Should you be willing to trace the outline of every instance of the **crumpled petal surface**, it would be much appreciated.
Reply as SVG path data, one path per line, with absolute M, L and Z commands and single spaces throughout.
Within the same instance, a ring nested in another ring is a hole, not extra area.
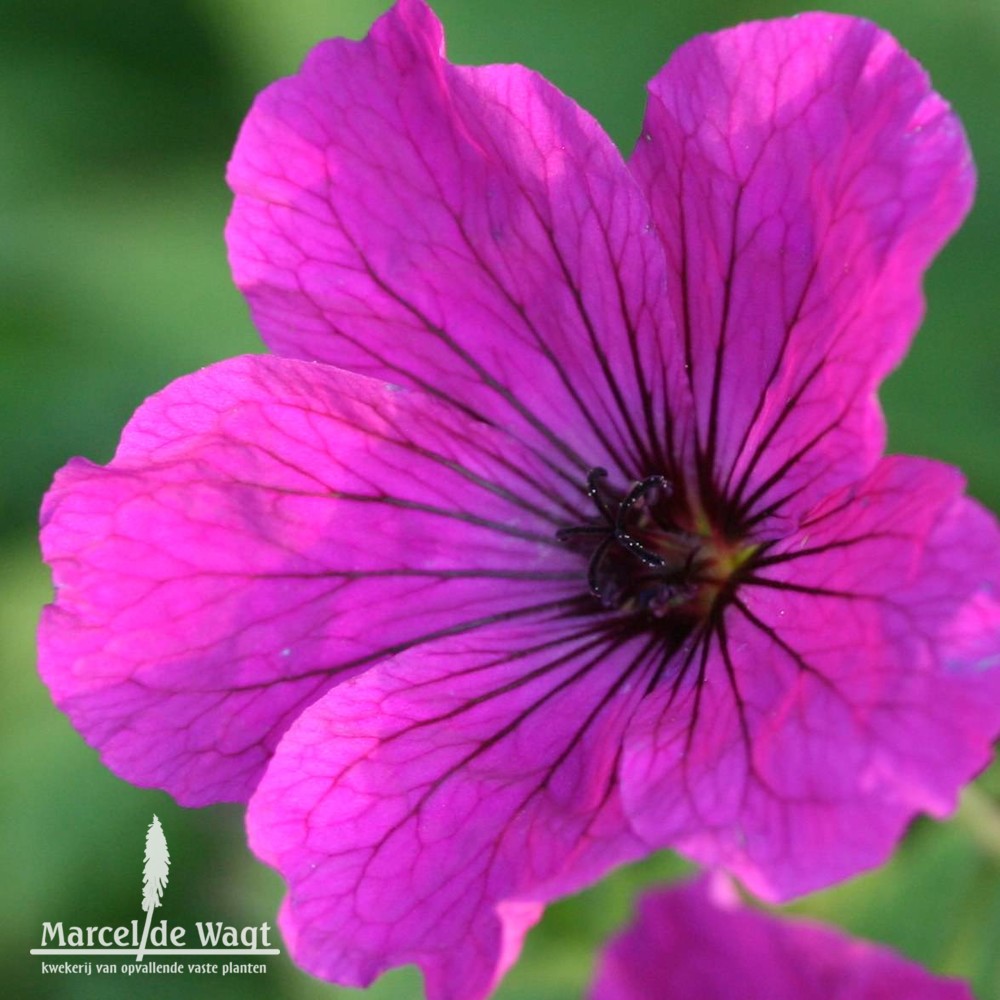
M 57 604 L 46 609 L 40 632 L 40 666 L 57 702 L 115 772 L 137 784 L 166 788 L 186 805 L 247 798 L 287 724 L 326 689 L 398 650 L 575 597 L 578 561 L 555 542 L 549 510 L 559 509 L 561 482 L 515 441 L 424 396 L 325 366 L 259 356 L 227 361 L 180 380 L 148 401 L 125 430 L 119 451 L 108 468 L 78 460 L 61 471 L 45 502 L 42 544 L 58 589 Z
M 704 876 L 687 883 L 646 894 L 640 901 L 635 922 L 606 946 L 589 998 L 593 1000 L 768 1000 L 974 1000 L 970 988 L 961 981 L 938 977 L 882 946 L 850 938 L 836 929 L 800 919 L 786 919 L 743 907 L 731 883 L 718 876 Z
M 954 470 L 928 460 L 885 458 L 865 482 L 834 494 L 791 535 L 768 552 L 742 586 L 713 633 L 695 637 L 681 655 L 689 670 L 645 699 L 626 736 L 621 779 L 626 811 L 640 833 L 706 864 L 724 865 L 760 896 L 775 902 L 827 885 L 884 861 L 915 812 L 946 816 L 956 805 L 957 790 L 991 760 L 990 737 L 1000 729 L 1000 674 L 995 668 L 1000 639 L 1000 534 L 991 515 L 961 495 L 962 479 Z
M 684 371 L 694 410 L 675 410 L 675 436 L 732 509 L 796 517 L 841 484 L 859 479 L 872 468 L 884 449 L 883 422 L 873 391 L 904 353 L 922 313 L 921 277 L 928 264 L 968 211 L 975 185 L 971 156 L 961 124 L 943 99 L 931 90 L 926 74 L 893 38 L 870 22 L 832 14 L 804 14 L 793 18 L 753 23 L 695 39 L 681 48 L 651 82 L 645 125 L 630 162 L 649 200 L 668 259 L 667 294 L 682 337 L 667 363 Z
M 280 924 L 296 961 L 318 976 L 353 985 L 366 985 L 387 966 L 412 961 L 422 966 L 431 999 L 484 997 L 519 950 L 522 934 L 541 913 L 541 901 L 576 890 L 618 863 L 641 856 L 649 848 L 632 833 L 622 813 L 616 774 L 623 731 L 641 696 L 654 656 L 649 639 L 613 637 L 552 614 L 530 623 L 507 622 L 406 652 L 331 690 L 304 713 L 283 738 L 248 809 L 250 844 L 262 859 L 283 871 L 290 885 Z
M 579 469 L 643 459 L 642 449 L 657 441 L 664 416 L 663 384 L 671 329 L 666 314 L 664 253 L 652 229 L 648 205 L 621 156 L 597 123 L 540 76 L 519 66 L 457 67 L 444 61 L 442 28 L 424 3 L 402 0 L 377 22 L 364 43 L 335 39 L 315 48 L 298 75 L 276 82 L 259 96 L 241 132 L 227 175 L 237 196 L 227 230 L 233 273 L 267 344 L 278 353 L 324 361 L 438 394 L 484 419 L 515 428 L 520 436 Z

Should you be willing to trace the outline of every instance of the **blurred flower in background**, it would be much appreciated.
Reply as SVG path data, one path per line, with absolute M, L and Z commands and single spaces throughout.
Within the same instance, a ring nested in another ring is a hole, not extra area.
M 629 928 L 614 937 L 604 950 L 589 1000 L 788 1000 L 886 1000 L 897 997 L 912 1000 L 973 1000 L 969 988 L 959 981 L 935 977 L 886 948 L 851 939 L 834 929 L 809 921 L 781 918 L 744 907 L 733 885 L 723 876 L 704 876 L 699 879 L 645 894 L 637 903 L 637 915 Z

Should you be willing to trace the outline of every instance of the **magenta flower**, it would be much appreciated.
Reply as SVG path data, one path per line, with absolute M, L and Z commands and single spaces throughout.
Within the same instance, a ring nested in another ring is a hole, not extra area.
M 492 987 L 547 901 L 661 845 L 737 874 L 754 892 L 779 900 L 882 862 L 915 813 L 948 814 L 960 786 L 985 765 L 1000 724 L 1000 533 L 951 469 L 926 460 L 882 457 L 884 432 L 874 390 L 904 352 L 921 311 L 920 274 L 969 207 L 974 176 L 962 128 L 916 64 L 873 24 L 829 14 L 747 25 L 687 44 L 653 81 L 642 139 L 627 163 L 592 119 L 542 78 L 520 67 L 459 68 L 443 60 L 441 27 L 420 0 L 400 0 L 363 41 L 321 44 L 298 73 L 263 92 L 246 121 L 229 172 L 237 198 L 228 230 L 234 274 L 275 357 L 237 358 L 176 382 L 140 408 L 106 469 L 77 459 L 60 473 L 44 505 L 43 545 L 59 591 L 41 626 L 41 670 L 58 704 L 117 774 L 191 804 L 248 799 L 251 847 L 290 882 L 281 922 L 295 958 L 318 976 L 360 985 L 398 962 L 422 965 L 432 997 L 481 997 Z
M 849 938 L 841 932 L 810 921 L 786 919 L 742 907 L 732 884 L 716 875 L 644 895 L 634 923 L 606 946 L 589 998 L 595 1000 L 761 1000 L 974 1000 L 970 988 L 959 980 L 938 978 L 884 947 Z

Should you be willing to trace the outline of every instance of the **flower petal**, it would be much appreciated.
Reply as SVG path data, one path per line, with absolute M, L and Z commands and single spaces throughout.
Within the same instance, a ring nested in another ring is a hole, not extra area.
M 512 428 L 578 473 L 598 464 L 620 472 L 619 459 L 631 465 L 623 479 L 663 469 L 647 449 L 663 435 L 664 262 L 643 195 L 620 155 L 597 123 L 540 76 L 519 66 L 458 67 L 444 61 L 442 28 L 421 0 L 400 0 L 360 43 L 338 39 L 317 46 L 298 75 L 278 82 L 260 94 L 242 130 L 228 173 L 236 197 L 227 232 L 233 271 L 267 344 L 279 354 L 320 360 L 447 397 L 480 418 Z
M 259 357 L 232 360 L 180 380 L 147 402 L 128 425 L 114 461 L 104 469 L 77 458 L 59 474 L 43 508 L 42 545 L 57 585 L 57 602 L 46 610 L 40 629 L 40 667 L 55 699 L 112 770 L 136 784 L 164 787 L 186 805 L 247 797 L 284 729 L 312 699 L 375 660 L 423 642 L 577 597 L 584 568 L 555 538 L 554 512 L 580 518 L 560 497 L 562 482 L 507 435 L 469 419 L 431 398 L 317 364 Z
M 974 1000 L 970 988 L 961 981 L 936 977 L 884 947 L 850 938 L 838 930 L 800 919 L 785 919 L 743 907 L 731 883 L 718 876 L 710 876 L 644 895 L 634 923 L 605 947 L 590 1000 L 729 1000 L 738 994 L 741 1000 L 884 1000 L 904 997 L 908 1000 Z
M 485 997 L 517 952 L 524 930 L 539 917 L 542 901 L 571 891 L 648 849 L 629 831 L 618 800 L 616 769 L 622 732 L 643 689 L 651 658 L 649 642 L 608 633 L 600 622 L 552 616 L 529 623 L 509 623 L 436 643 L 383 662 L 311 705 L 285 735 L 248 807 L 248 828 L 253 851 L 284 874 L 290 886 L 281 924 L 294 959 L 314 974 L 344 984 L 365 985 L 388 966 L 414 961 L 423 968 L 431 1000 Z
M 941 817 L 953 809 L 959 788 L 988 763 L 1000 723 L 1000 535 L 993 517 L 962 495 L 958 473 L 928 460 L 884 459 L 863 485 L 843 490 L 811 514 L 798 533 L 763 552 L 710 632 L 696 638 L 683 671 L 642 706 L 628 734 L 623 767 L 623 799 L 632 822 L 648 839 L 671 844 L 702 863 L 725 866 L 763 898 L 779 900 L 832 883 L 883 862 L 911 819 L 920 810 Z
M 833 489 L 867 474 L 883 452 L 884 428 L 873 390 L 904 353 L 922 312 L 921 274 L 970 206 L 975 181 L 970 154 L 961 125 L 918 66 L 889 35 L 864 20 L 828 14 L 804 14 L 791 19 L 752 23 L 687 43 L 651 83 L 645 127 L 630 164 L 646 191 L 668 256 L 668 295 L 683 336 L 686 374 L 697 409 L 694 427 L 681 415 L 684 440 L 692 440 L 703 495 L 727 496 L 731 519 L 755 522 L 773 513 L 794 518 Z

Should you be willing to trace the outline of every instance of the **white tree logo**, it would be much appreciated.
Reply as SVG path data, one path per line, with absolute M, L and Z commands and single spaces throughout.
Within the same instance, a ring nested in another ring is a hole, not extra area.
M 147 914 L 137 956 L 137 962 L 142 961 L 147 942 L 154 909 L 161 905 L 161 897 L 168 880 L 170 858 L 165 837 L 158 817 L 154 814 L 146 835 L 144 856 L 142 908 Z

